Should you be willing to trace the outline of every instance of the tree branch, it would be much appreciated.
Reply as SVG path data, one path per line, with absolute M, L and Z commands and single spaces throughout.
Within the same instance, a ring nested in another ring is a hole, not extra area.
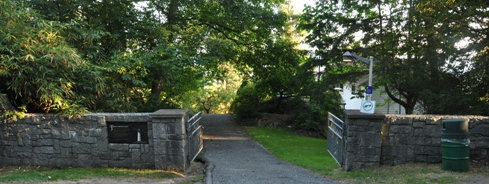
M 405 107 L 408 106 L 408 103 L 403 101 L 402 100 L 398 98 L 394 95 L 392 93 L 388 87 L 389 86 L 385 85 L 384 88 L 389 97 L 395 102 Z

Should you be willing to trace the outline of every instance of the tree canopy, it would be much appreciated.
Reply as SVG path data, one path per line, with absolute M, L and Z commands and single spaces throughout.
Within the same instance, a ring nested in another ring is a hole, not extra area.
M 487 4 L 483 1 L 440 1 L 436 0 L 426 1 L 411 0 L 407 1 L 393 1 L 389 0 L 381 1 L 366 0 L 358 1 L 343 0 L 339 1 L 318 1 L 315 7 L 308 7 L 303 16 L 301 27 L 311 32 L 307 39 L 312 46 L 317 47 L 317 59 L 311 62 L 313 66 L 326 66 L 328 77 L 333 78 L 343 75 L 357 73 L 337 62 L 342 62 L 341 56 L 343 51 L 353 51 L 366 56 L 375 56 L 377 82 L 377 88 L 383 88 L 392 100 L 404 106 L 407 113 L 412 113 L 418 103 L 426 113 L 466 114 L 488 114 L 487 95 L 489 91 L 483 85 L 487 84 L 486 80 L 481 80 L 487 70 L 487 43 L 489 21 Z M 479 76 L 474 79 L 474 74 Z M 461 43 L 467 43 L 461 47 Z
M 92 1 L 79 0 L 61 1 L 22 1 L 7 0 L 1 2 L 2 10 L 1 15 L 2 33 L 0 72 L 2 79 L 1 92 L 6 93 L 15 106 L 25 106 L 29 112 L 60 112 L 74 106 L 93 111 L 150 111 L 158 108 L 177 107 L 193 91 L 198 91 L 211 81 L 224 79 L 227 69 L 223 69 L 222 64 L 228 62 L 243 70 L 251 68 L 257 69 L 257 53 L 262 53 L 271 44 L 274 32 L 282 30 L 287 16 L 275 10 L 285 1 L 277 0 L 233 1 L 184 1 L 178 0 L 156 1 L 151 0 L 119 1 L 114 0 Z
M 87 111 L 123 112 L 134 111 L 153 111 L 160 108 L 189 108 L 209 112 L 228 112 L 230 108 L 245 115 L 261 112 L 296 113 L 298 121 L 307 117 L 312 117 L 299 126 L 309 128 L 321 121 L 327 111 L 339 112 L 340 95 L 333 89 L 335 85 L 356 80 L 367 73 L 363 64 L 347 65 L 341 62 L 342 53 L 347 50 L 375 58 L 376 88 L 382 88 L 392 100 L 404 106 L 408 113 L 412 113 L 415 107 L 420 107 L 427 113 L 468 114 L 489 114 L 489 66 L 488 62 L 489 48 L 489 9 L 483 0 L 442 1 L 438 0 L 421 1 L 417 0 L 396 1 L 359 0 L 317 1 L 315 6 L 307 7 L 301 16 L 294 14 L 289 0 L 238 0 L 234 1 L 216 0 L 99 0 L 33 1 L 1 0 L 0 8 L 0 93 L 6 94 L 13 106 L 28 112 L 79 113 Z M 313 53 L 299 49 L 303 33 L 307 33 L 306 42 L 314 49 Z M 326 67 L 325 71 L 320 75 L 314 71 L 316 67 Z

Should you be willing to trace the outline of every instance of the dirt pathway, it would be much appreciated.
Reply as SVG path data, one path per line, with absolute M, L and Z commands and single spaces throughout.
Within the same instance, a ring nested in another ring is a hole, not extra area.
M 204 115 L 201 122 L 204 126 L 204 142 L 206 146 L 205 157 L 215 166 L 211 173 L 212 177 L 212 183 L 217 184 L 247 184 L 245 183 L 256 184 L 267 183 L 274 184 L 279 183 L 284 184 L 288 183 L 295 184 L 299 183 L 324 184 L 332 183 L 334 182 L 304 169 L 278 159 L 265 150 L 260 144 L 250 139 L 242 129 L 234 123 L 233 117 L 229 115 Z

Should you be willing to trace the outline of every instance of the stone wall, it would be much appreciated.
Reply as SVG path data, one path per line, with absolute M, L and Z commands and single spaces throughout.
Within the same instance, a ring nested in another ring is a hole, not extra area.
M 362 114 L 357 111 L 347 111 L 345 117 L 345 154 L 343 168 L 349 170 L 371 166 L 386 165 L 395 165 L 407 163 L 440 163 L 442 159 L 441 147 L 442 119 L 463 118 L 469 120 L 470 146 L 470 159 L 476 162 L 487 162 L 489 159 L 489 117 L 479 116 L 454 116 L 432 115 L 402 115 Z
M 382 122 L 385 116 L 381 114 L 368 115 L 362 114 L 358 111 L 346 111 L 346 120 L 344 129 L 345 151 L 343 168 L 346 170 L 351 170 L 365 167 L 376 166 L 380 165 L 381 147 L 382 139 L 379 133 L 382 128 Z
M 67 166 L 78 167 L 116 167 L 139 168 L 153 168 L 183 171 L 187 166 L 185 154 L 186 137 L 184 127 L 184 123 L 189 111 L 185 110 L 160 110 L 154 113 L 99 113 L 87 114 L 77 118 L 70 119 L 65 117 L 43 114 L 28 114 L 24 119 L 15 121 L 2 119 L 0 123 L 0 166 L 11 165 L 29 165 L 63 167 Z M 119 143 L 109 143 L 107 122 L 146 122 L 148 126 L 148 142 L 135 144 Z
M 420 162 L 423 163 L 438 163 L 442 162 L 441 153 L 442 120 L 457 118 L 469 119 L 470 147 L 470 159 L 476 161 L 487 161 L 489 157 L 488 153 L 489 149 L 489 117 L 477 116 L 454 116 L 432 115 L 386 115 L 382 128 L 382 147 L 381 164 L 396 165 L 406 163 Z
M 187 158 L 185 122 L 188 118 L 189 111 L 177 110 L 160 110 L 151 115 L 152 119 L 152 128 L 154 131 L 154 135 L 151 142 L 153 142 L 155 146 L 154 153 L 155 160 L 154 161 L 155 168 L 160 169 L 168 169 L 172 170 L 183 171 L 188 165 Z

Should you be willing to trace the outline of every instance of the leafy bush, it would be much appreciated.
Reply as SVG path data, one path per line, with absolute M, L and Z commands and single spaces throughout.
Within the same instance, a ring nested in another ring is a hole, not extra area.
M 262 106 L 261 102 L 262 102 L 264 97 L 263 97 L 261 93 L 257 91 L 254 84 L 246 82 L 243 82 L 242 86 L 240 88 L 237 92 L 237 96 L 232 105 L 231 104 L 231 109 L 236 116 L 240 119 L 251 119 L 259 117 L 259 113 L 262 108 Z
M 87 66 L 87 65 L 78 55 L 75 49 L 69 46 L 64 39 L 59 33 L 60 27 L 56 23 L 46 21 L 40 18 L 35 11 L 26 7 L 16 1 L 0 1 L 0 27 L 2 27 L 0 34 L 0 74 L 2 87 L 1 91 L 7 93 L 9 97 L 16 106 L 27 105 L 28 110 L 48 112 L 50 111 L 72 113 L 76 113 L 85 111 L 84 107 L 78 105 L 76 96 L 74 89 L 77 84 L 77 79 L 87 74 L 76 73 Z
M 325 111 L 319 106 L 315 104 L 304 104 L 304 105 L 299 108 L 298 107 L 298 112 L 297 112 L 290 118 L 289 122 L 291 126 L 295 129 L 300 130 L 310 131 L 312 132 L 321 133 L 321 134 L 325 132 L 325 126 L 327 122 L 327 112 Z

